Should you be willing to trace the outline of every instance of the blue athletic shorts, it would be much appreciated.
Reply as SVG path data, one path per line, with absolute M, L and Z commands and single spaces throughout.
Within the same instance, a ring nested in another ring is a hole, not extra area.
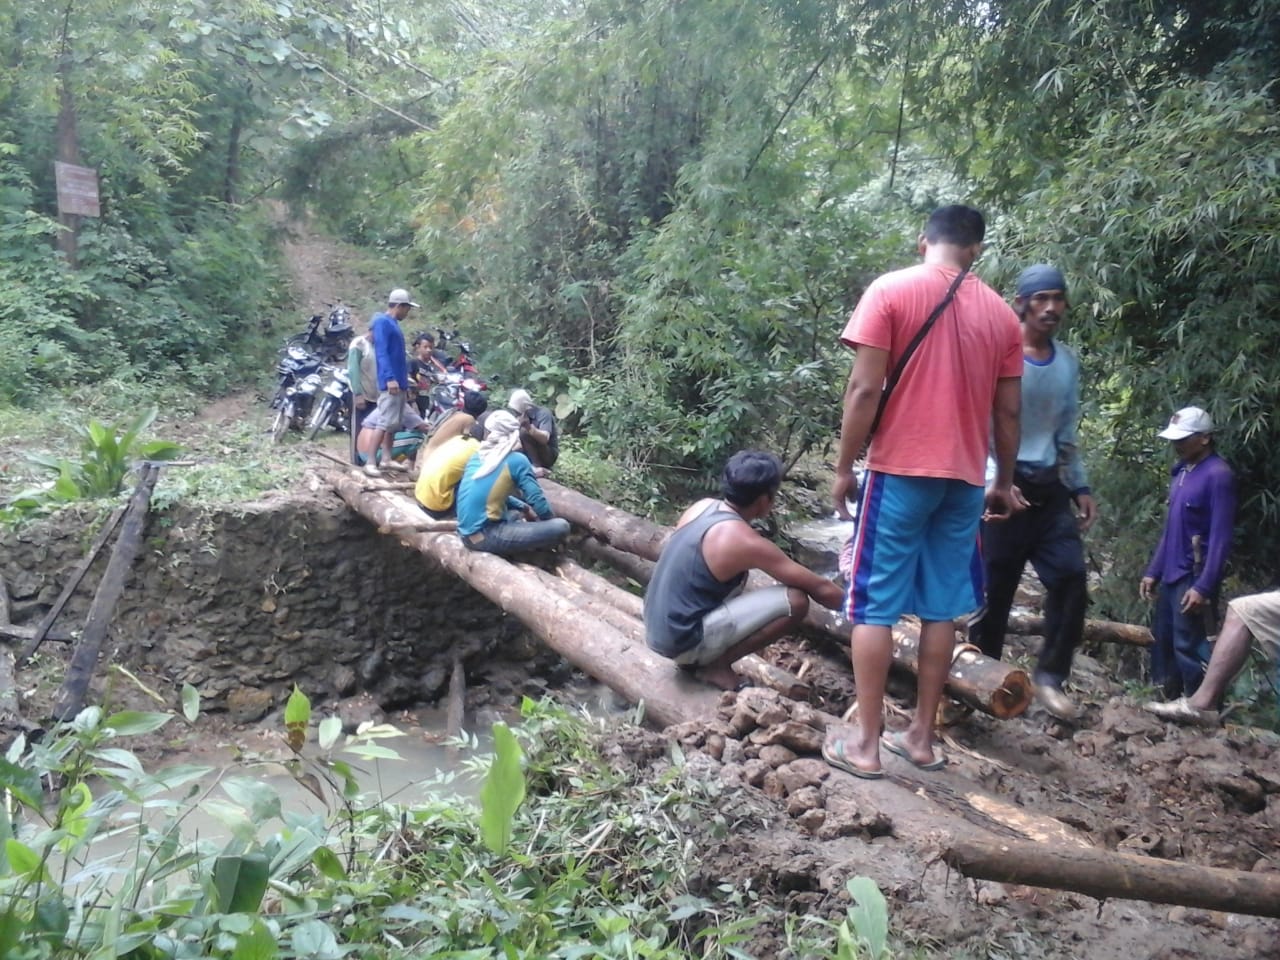
M 953 479 L 907 477 L 868 471 L 859 494 L 858 516 L 845 617 L 855 624 L 893 626 L 905 614 L 914 614 L 924 621 L 944 621 L 968 614 L 982 604 L 982 567 L 976 546 L 984 499 L 984 488 Z

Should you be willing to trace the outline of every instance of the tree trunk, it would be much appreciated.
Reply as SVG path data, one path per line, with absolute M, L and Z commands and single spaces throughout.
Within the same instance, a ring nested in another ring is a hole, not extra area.
M 141 545 L 151 494 L 159 474 L 159 465 L 146 463 L 126 510 L 120 536 L 113 549 L 102 579 L 91 605 L 82 636 L 74 652 L 53 708 L 54 717 L 63 721 L 72 719 L 82 708 L 111 620 L 114 608 L 123 592 L 128 575 Z
M 237 102 L 232 105 L 232 120 L 229 132 L 223 193 L 223 200 L 228 204 L 238 203 L 238 189 L 240 174 L 241 141 L 244 123 L 244 108 Z M 251 96 L 252 85 L 248 85 L 244 95 L 247 101 Z
M 401 538 L 405 543 L 429 557 L 521 621 L 572 664 L 612 688 L 633 703 L 644 703 L 646 715 L 660 726 L 714 714 L 721 692 L 682 675 L 669 661 L 650 652 L 641 641 L 627 638 L 606 620 L 599 607 L 607 605 L 582 593 L 577 596 L 548 589 L 542 577 L 533 575 L 498 556 L 466 550 L 455 533 L 413 533 Z M 378 526 L 398 527 L 415 521 L 409 501 L 395 493 L 367 490 L 355 475 L 332 473 L 328 480 L 347 504 Z
M 587 536 L 577 541 L 576 548 L 588 557 L 606 564 L 640 585 L 647 584 L 652 576 L 654 562 L 616 548 L 595 537 Z
M 541 486 L 556 515 L 586 529 L 600 539 L 613 546 L 651 561 L 656 561 L 662 547 L 670 533 L 669 529 L 614 507 L 605 504 L 551 481 L 543 480 Z
M 72 58 L 70 20 L 74 3 L 68 2 L 64 11 L 60 53 L 57 69 L 59 106 L 56 123 L 55 160 L 76 165 L 81 165 L 78 140 L 77 114 L 72 87 Z M 78 268 L 78 233 L 80 217 L 73 214 L 64 214 L 59 209 L 58 220 L 62 228 L 58 233 L 57 246 L 66 259 L 68 266 L 73 269 Z
M 1280 918 L 1280 874 L 1236 871 L 1087 848 L 1065 848 L 1026 841 L 968 838 L 951 841 L 943 852 L 944 861 L 968 877 L 1073 891 L 1101 899 L 1134 899 L 1235 913 Z
M 1106 642 L 1142 646 L 1152 646 L 1153 639 L 1150 629 L 1146 626 L 1101 620 L 1086 620 L 1083 632 L 1083 641 L 1098 643 Z M 1043 636 L 1045 629 L 1045 622 L 1042 616 L 1015 612 L 1010 615 L 1007 630 L 1008 634 Z

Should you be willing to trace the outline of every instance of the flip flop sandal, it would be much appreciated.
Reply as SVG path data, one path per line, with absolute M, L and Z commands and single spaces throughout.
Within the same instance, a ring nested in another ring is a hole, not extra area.
M 877 780 L 885 777 L 883 770 L 868 771 L 858 767 L 848 760 L 844 752 L 844 742 L 841 738 L 828 742 L 824 742 L 821 751 L 823 759 L 831 766 L 848 773 L 858 778 L 868 780 Z
M 935 750 L 933 758 L 929 763 L 918 763 L 910 754 L 905 744 L 901 733 L 886 733 L 881 736 L 880 743 L 883 748 L 893 754 L 905 760 L 922 771 L 934 771 L 943 769 L 947 762 L 945 755 Z

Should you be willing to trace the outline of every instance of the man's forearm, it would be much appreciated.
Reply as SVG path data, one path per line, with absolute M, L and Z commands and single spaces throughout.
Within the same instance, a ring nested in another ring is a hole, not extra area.
M 1021 389 L 1021 380 L 1009 378 L 998 381 L 993 412 L 993 445 L 996 470 L 995 484 L 999 487 L 1008 487 L 1013 483 L 1015 464 L 1020 441 Z
M 841 425 L 841 432 L 836 472 L 842 475 L 851 472 L 854 461 L 865 444 L 879 401 L 879 394 L 875 389 L 860 383 L 851 378 L 845 394 Z

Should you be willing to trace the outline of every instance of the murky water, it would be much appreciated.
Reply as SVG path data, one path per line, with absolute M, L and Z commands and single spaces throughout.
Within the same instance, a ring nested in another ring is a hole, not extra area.
M 65 865 L 52 864 L 57 875 L 66 867 L 67 882 L 74 888 L 100 884 L 114 890 L 139 858 L 138 830 L 166 831 L 178 815 L 182 842 L 220 847 L 234 840 L 263 840 L 308 817 L 325 818 L 341 805 L 342 777 L 316 762 L 297 763 L 279 733 L 265 729 L 240 736 L 234 744 L 199 745 L 146 766 L 149 772 L 208 769 L 194 778 L 186 776 L 180 786 L 148 796 L 142 803 L 125 802 L 112 809 L 92 846 Z M 351 805 L 359 811 L 384 803 L 408 806 L 434 802 L 475 805 L 491 743 L 491 724 L 500 716 L 490 709 L 466 718 L 465 745 L 446 744 L 444 710 L 422 710 L 403 715 L 377 729 L 378 736 L 359 738 L 354 745 L 344 733 L 324 756 L 349 766 L 360 793 Z M 313 735 L 303 754 L 318 757 Z M 519 723 L 514 711 L 500 718 L 509 723 Z

